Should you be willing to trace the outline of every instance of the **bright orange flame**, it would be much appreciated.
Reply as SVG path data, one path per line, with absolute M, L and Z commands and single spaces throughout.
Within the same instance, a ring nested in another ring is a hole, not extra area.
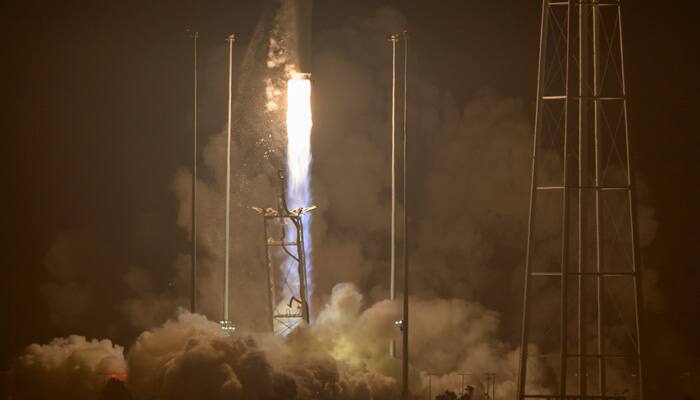
M 124 373 L 110 373 L 112 374 L 107 374 L 106 377 L 108 379 L 117 379 L 122 381 L 126 381 L 128 378 L 128 374 Z

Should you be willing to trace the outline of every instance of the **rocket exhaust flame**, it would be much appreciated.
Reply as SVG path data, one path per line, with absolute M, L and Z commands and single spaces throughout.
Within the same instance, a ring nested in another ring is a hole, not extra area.
M 288 197 L 291 208 L 307 206 L 310 199 L 310 183 L 309 175 L 311 160 L 310 137 L 312 122 L 311 106 L 310 102 L 311 84 L 307 74 L 294 73 L 288 83 L 287 131 L 288 135 L 287 163 L 289 180 L 288 185 Z
M 287 165 L 286 196 L 288 209 L 293 209 L 311 206 L 310 167 L 312 160 L 310 138 L 312 126 L 311 99 L 311 85 L 308 74 L 292 73 L 287 84 L 287 113 L 286 120 L 288 140 L 287 149 Z M 282 274 L 287 277 L 287 284 L 283 286 L 284 300 L 297 296 L 307 303 L 300 305 L 308 307 L 308 301 L 312 292 L 312 267 L 310 259 L 311 249 L 310 214 L 303 214 L 303 231 L 305 260 L 306 290 L 306 297 L 303 292 L 302 284 L 299 280 L 298 261 L 290 254 L 282 265 Z M 287 237 L 296 237 L 296 228 L 292 223 L 285 227 Z M 276 306 L 279 313 L 290 310 L 285 300 Z

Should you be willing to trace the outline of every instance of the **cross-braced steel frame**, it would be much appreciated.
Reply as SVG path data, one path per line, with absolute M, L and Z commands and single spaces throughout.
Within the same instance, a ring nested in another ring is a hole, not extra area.
M 263 208 L 253 207 L 253 210 L 263 217 L 263 228 L 265 244 L 265 261 L 268 278 L 268 307 L 270 311 L 269 324 L 270 330 L 276 334 L 285 335 L 303 322 L 309 324 L 309 313 L 306 268 L 306 257 L 304 239 L 304 215 L 316 208 L 315 206 L 298 208 L 293 210 L 288 210 L 285 194 L 285 178 L 283 172 L 279 170 L 279 177 L 281 186 L 277 208 Z M 284 268 L 276 268 L 276 260 L 281 264 L 292 263 L 296 264 L 296 277 L 288 276 L 294 272 Z M 277 281 L 282 285 L 280 293 L 288 294 L 289 299 L 278 299 Z M 294 229 L 287 229 L 290 225 Z
M 535 122 L 526 257 L 518 399 L 643 399 L 642 351 L 640 333 L 641 284 L 637 250 L 637 228 L 629 135 L 623 45 L 621 4 L 620 0 L 542 0 L 536 117 Z

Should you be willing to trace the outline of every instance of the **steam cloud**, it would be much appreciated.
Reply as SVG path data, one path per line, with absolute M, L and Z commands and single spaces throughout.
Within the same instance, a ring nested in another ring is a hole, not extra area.
M 297 329 L 286 338 L 267 334 L 240 334 L 232 337 L 224 334 L 219 325 L 200 315 L 185 312 L 161 326 L 142 333 L 131 347 L 125 361 L 122 348 L 107 340 L 89 341 L 77 336 L 56 340 L 45 346 L 31 345 L 23 356 L 17 360 L 14 370 L 17 396 L 96 399 L 110 374 L 129 372 L 128 387 L 136 398 L 196 399 L 201 398 L 226 399 L 392 399 L 398 395 L 397 376 L 400 370 L 399 360 L 386 357 L 386 343 L 397 334 L 392 322 L 400 316 L 400 304 L 384 301 L 366 307 L 362 296 L 352 284 L 340 284 L 333 289 L 330 301 L 320 312 L 314 325 Z M 411 306 L 415 328 L 412 332 L 412 363 L 434 373 L 489 368 L 502 376 L 512 375 L 516 366 L 516 354 L 494 339 L 499 325 L 498 315 L 479 305 L 458 300 L 413 300 Z M 412 371 L 412 391 L 417 395 L 424 390 L 418 368 Z M 451 387 L 448 376 L 434 381 L 433 388 Z M 503 382 L 498 390 L 505 395 L 512 394 L 512 382 Z
M 33 344 L 27 347 L 24 354 L 16 360 L 12 371 L 15 394 L 21 398 L 48 399 L 52 398 L 71 399 L 96 398 L 96 394 L 101 391 L 108 376 L 112 374 L 122 374 L 126 372 L 126 363 L 123 355 L 124 350 L 121 346 L 115 345 L 109 340 L 87 340 L 83 336 L 72 335 L 66 338 L 55 339 L 48 344 L 44 345 Z

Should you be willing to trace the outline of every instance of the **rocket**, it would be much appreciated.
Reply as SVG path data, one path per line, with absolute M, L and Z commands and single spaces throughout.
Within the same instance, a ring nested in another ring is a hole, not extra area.
M 298 64 L 299 72 L 306 73 L 312 73 L 312 0 L 289 0 L 294 2 L 294 6 L 296 15 L 297 40 Z

